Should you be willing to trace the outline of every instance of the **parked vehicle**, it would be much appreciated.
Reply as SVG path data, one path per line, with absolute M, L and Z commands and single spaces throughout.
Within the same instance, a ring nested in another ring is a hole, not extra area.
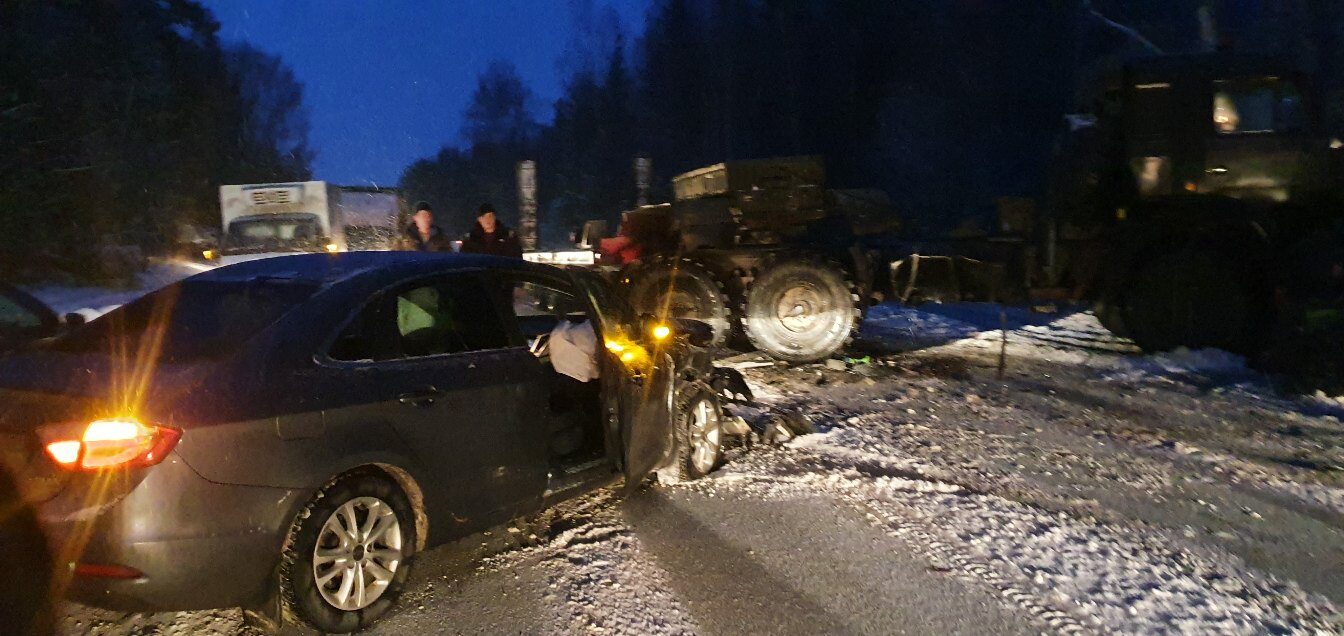
M 38 299 L 20 289 L 4 283 L 0 283 L 0 354 L 57 336 L 66 324 L 52 309 Z M 64 319 L 70 324 L 82 324 L 83 318 L 77 314 L 71 314 Z
M 304 182 L 220 186 L 221 219 L 223 235 L 218 249 L 205 250 L 204 256 L 221 264 L 229 264 L 293 252 L 330 252 L 390 249 L 399 229 L 398 222 L 405 213 L 404 204 L 397 190 L 389 188 L 336 186 L 320 181 Z
M 601 279 L 591 274 L 484 256 L 397 252 L 281 256 L 210 270 L 138 299 L 42 347 L 0 361 L 0 446 L 13 454 L 26 490 L 59 547 L 71 599 L 126 610 L 182 610 L 228 606 L 260 607 L 330 633 L 366 628 L 396 602 L 415 554 L 623 478 L 630 489 L 658 469 L 694 478 L 720 462 L 725 414 L 715 388 L 727 376 L 711 367 L 707 327 L 692 322 L 654 323 L 634 315 Z M 567 384 L 550 364 L 548 336 L 562 322 L 592 325 L 601 347 L 596 382 Z
M 1321 132 L 1322 112 L 1310 78 L 1278 60 L 1244 55 L 1161 56 L 1132 62 L 1106 78 L 1095 115 L 1096 130 L 1084 132 L 1096 142 L 1074 144 L 1077 155 L 1065 159 L 1083 168 L 1057 211 L 1058 224 L 1093 232 L 1098 238 L 1102 265 L 1089 273 L 1084 250 L 1079 276 L 1090 275 L 1100 317 L 1111 331 L 1130 336 L 1146 350 L 1212 346 L 1252 355 L 1264 350 L 1300 305 L 1325 291 L 1332 269 L 1344 264 L 1328 239 L 1344 219 L 1344 187 L 1340 143 Z
M 922 255 L 971 256 L 976 264 L 996 263 L 1008 273 L 998 276 L 945 275 L 954 266 L 916 270 L 910 258 L 892 267 L 899 297 L 987 295 L 983 285 L 967 285 L 969 278 L 1004 286 L 1003 295 L 1090 303 L 1105 327 L 1150 351 L 1212 346 L 1262 359 L 1314 316 L 1324 315 L 1337 324 L 1344 308 L 1344 143 L 1323 131 L 1324 105 L 1309 76 L 1278 60 L 1244 53 L 1157 56 L 1128 60 L 1089 82 L 1081 100 L 1083 111 L 1066 117 L 1048 200 L 1038 207 L 1008 199 L 1000 201 L 1001 234 L 988 240 L 923 242 Z

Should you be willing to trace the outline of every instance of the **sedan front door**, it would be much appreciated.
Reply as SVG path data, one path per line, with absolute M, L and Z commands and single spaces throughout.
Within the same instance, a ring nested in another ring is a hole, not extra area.
M 611 291 L 606 282 L 594 275 L 576 272 L 575 277 L 598 317 L 599 337 L 617 346 L 603 348 L 602 370 L 604 402 L 616 409 L 609 419 L 608 434 L 618 436 L 621 457 L 627 492 L 639 486 L 649 474 L 666 464 L 674 447 L 675 369 L 670 353 L 643 347 L 633 311 Z M 629 361 L 623 360 L 624 347 L 641 347 L 647 358 L 637 356 Z

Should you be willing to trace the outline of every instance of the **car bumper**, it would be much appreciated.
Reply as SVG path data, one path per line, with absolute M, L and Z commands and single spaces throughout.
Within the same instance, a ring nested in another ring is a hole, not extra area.
M 204 479 L 174 453 L 160 465 L 126 474 L 75 476 L 58 497 L 41 505 L 39 512 L 52 541 L 56 562 L 67 580 L 66 597 L 93 606 L 129 611 L 175 611 L 250 605 L 263 600 L 293 514 L 311 493 L 298 490 L 218 484 Z M 102 569 L 92 573 L 80 564 Z

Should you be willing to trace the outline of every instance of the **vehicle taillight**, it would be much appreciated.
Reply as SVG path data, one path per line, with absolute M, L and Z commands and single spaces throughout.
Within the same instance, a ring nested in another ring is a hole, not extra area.
M 103 470 L 107 469 L 152 466 L 162 461 L 180 439 L 181 432 L 176 429 L 145 424 L 132 418 L 98 419 L 85 426 L 44 428 L 45 447 L 48 454 L 58 465 L 71 470 Z

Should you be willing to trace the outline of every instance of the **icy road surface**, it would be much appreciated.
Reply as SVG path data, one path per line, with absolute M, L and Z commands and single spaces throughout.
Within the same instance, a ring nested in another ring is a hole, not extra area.
M 819 431 L 777 447 L 733 450 L 724 468 L 700 483 L 651 487 L 622 502 L 601 491 L 528 521 L 422 555 L 400 605 L 372 633 L 795 634 L 836 633 L 1233 633 L 1344 633 L 1344 403 L 1332 398 L 1283 398 L 1233 356 L 1214 351 L 1138 357 L 1084 314 L 1046 316 L 1010 311 L 1006 376 L 997 378 L 1000 316 L 996 307 L 962 305 L 910 310 L 881 306 L 870 316 L 861 345 L 890 352 L 872 364 L 840 370 L 813 365 L 788 369 L 738 358 L 764 403 L 804 413 Z M 119 616 L 70 607 L 65 633 L 238 633 L 238 611 Z M 761 421 L 764 410 L 744 414 Z

